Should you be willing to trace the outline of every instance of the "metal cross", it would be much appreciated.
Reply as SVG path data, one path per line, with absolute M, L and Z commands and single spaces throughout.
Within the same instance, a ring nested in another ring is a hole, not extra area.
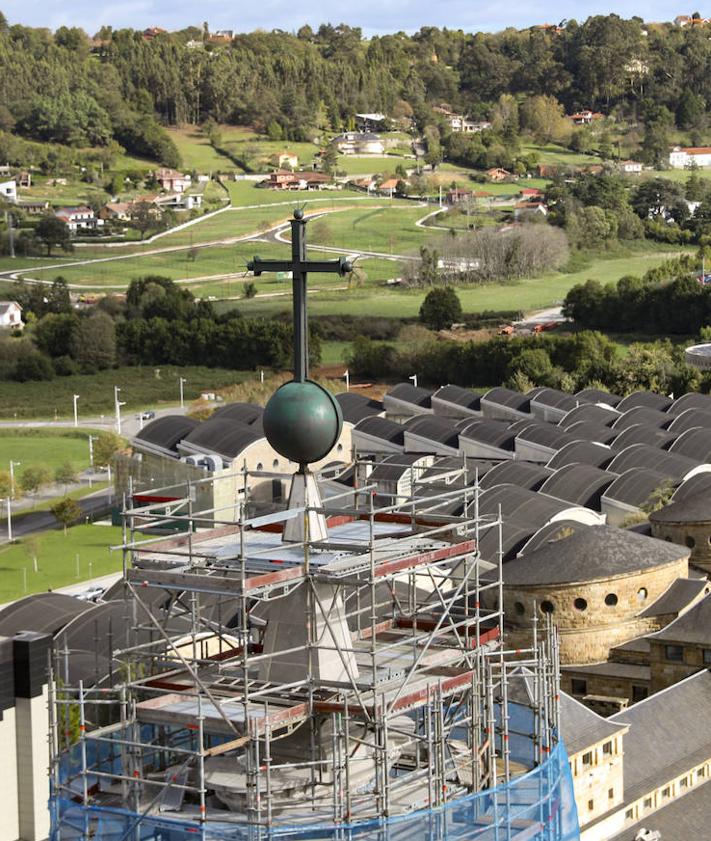
M 308 334 L 307 311 L 307 272 L 334 273 L 344 276 L 353 270 L 353 265 L 343 256 L 336 260 L 320 261 L 307 259 L 305 231 L 307 222 L 302 209 L 296 209 L 291 220 L 292 242 L 292 260 L 263 260 L 256 255 L 246 266 L 257 278 L 265 272 L 292 272 L 294 339 L 293 337 L 294 357 L 294 381 L 303 382 L 308 378 Z

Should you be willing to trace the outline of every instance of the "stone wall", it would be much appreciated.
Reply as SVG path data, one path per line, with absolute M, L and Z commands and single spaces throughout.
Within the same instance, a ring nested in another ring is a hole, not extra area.
M 656 523 L 652 515 L 650 520 L 653 537 L 686 546 L 691 550 L 690 563 L 706 571 L 711 573 L 711 522 L 705 523 Z
M 594 745 L 570 757 L 570 762 L 580 826 L 582 827 L 609 811 L 620 806 L 624 799 L 623 774 L 623 735 L 619 734 Z
M 651 692 L 657 692 L 674 684 L 694 673 L 711 667 L 711 663 L 704 663 L 704 650 L 711 650 L 711 629 L 709 629 L 709 645 L 682 644 L 683 658 L 682 662 L 671 660 L 667 657 L 667 645 L 674 645 L 673 640 L 661 641 L 650 640 Z

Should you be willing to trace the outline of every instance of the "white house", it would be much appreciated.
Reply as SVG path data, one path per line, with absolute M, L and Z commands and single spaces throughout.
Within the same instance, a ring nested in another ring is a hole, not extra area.
M 468 133 L 478 133 L 486 129 L 491 128 L 491 122 L 487 121 L 472 121 L 462 115 L 451 115 L 448 119 L 450 127 L 453 132 Z
M 642 163 L 637 161 L 631 160 L 628 160 L 621 162 L 620 167 L 622 171 L 627 174 L 638 174 L 642 172 L 643 167 Z
M 23 325 L 21 317 L 22 308 L 16 301 L 0 301 L 0 329 L 22 329 Z
M 181 193 L 188 189 L 191 185 L 191 176 L 179 172 L 173 169 L 163 167 L 152 172 L 153 177 L 161 186 L 165 190 L 169 192 Z
M 4 182 L 0 182 L 0 197 L 6 201 L 13 203 L 17 203 L 17 185 L 15 180 L 13 179 Z
M 75 233 L 79 230 L 85 230 L 94 229 L 103 225 L 103 219 L 97 217 L 93 210 L 86 206 L 80 206 L 76 207 L 66 207 L 55 209 L 55 216 L 63 220 L 67 225 L 71 233 Z
M 384 145 L 381 139 L 377 134 L 368 132 L 346 132 L 334 138 L 332 142 L 341 154 L 366 154 L 383 155 L 385 151 Z
M 669 155 L 669 163 L 672 168 L 679 169 L 684 169 L 690 166 L 694 163 L 699 167 L 704 167 L 711 166 L 711 147 L 684 147 L 674 146 Z

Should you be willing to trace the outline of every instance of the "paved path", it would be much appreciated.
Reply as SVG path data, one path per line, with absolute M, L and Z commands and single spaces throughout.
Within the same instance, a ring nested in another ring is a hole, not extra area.
M 26 513 L 19 517 L 13 517 L 12 531 L 14 540 L 31 534 L 56 528 L 60 526 L 50 511 L 39 511 L 31 513 Z M 81 509 L 83 517 L 90 519 L 103 516 L 109 513 L 114 490 L 108 487 L 76 501 Z M 0 523 L 0 544 L 7 544 L 7 521 L 4 517 Z

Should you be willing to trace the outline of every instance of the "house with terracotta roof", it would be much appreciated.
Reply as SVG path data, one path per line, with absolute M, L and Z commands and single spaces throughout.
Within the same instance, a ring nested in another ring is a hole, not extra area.
M 99 218 L 105 221 L 128 221 L 130 218 L 131 203 L 127 202 L 109 202 L 100 209 L 99 214 Z
M 711 147 L 707 146 L 703 147 L 684 147 L 674 146 L 669 155 L 669 163 L 672 168 L 677 169 L 684 169 L 694 164 L 700 167 L 706 167 L 711 165 Z
M 170 168 L 162 167 L 152 172 L 153 179 L 159 183 L 164 190 L 175 193 L 181 193 L 188 189 L 191 185 L 191 176 Z
M 392 194 L 397 188 L 398 183 L 402 179 L 394 178 L 390 178 L 381 182 L 379 186 L 380 191 Z
M 495 168 L 487 169 L 486 174 L 490 181 L 495 182 L 501 182 L 507 179 L 512 177 L 512 174 L 508 171 L 502 168 Z
M 543 195 L 541 190 L 537 188 L 521 188 L 519 194 L 525 199 L 529 199 L 541 197 Z
M 277 154 L 277 164 L 280 169 L 288 167 L 292 169 L 297 169 L 299 161 L 298 155 L 289 151 L 283 151 Z
M 588 109 L 587 109 L 577 112 L 569 116 L 569 117 L 575 125 L 588 125 L 598 120 L 603 119 L 605 115 L 599 112 L 594 112 Z

